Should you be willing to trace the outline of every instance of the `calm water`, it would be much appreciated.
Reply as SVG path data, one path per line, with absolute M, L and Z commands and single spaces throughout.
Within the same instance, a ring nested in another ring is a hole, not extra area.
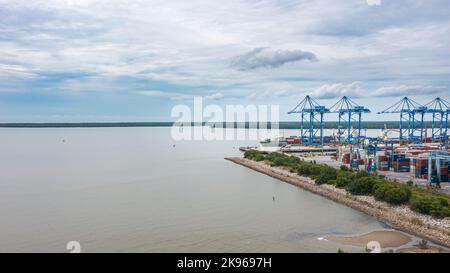
M 337 246 L 316 239 L 326 234 L 347 234 L 362 233 L 384 227 L 379 221 L 346 207 L 224 160 L 225 156 L 240 156 L 238 146 L 256 143 L 252 142 L 213 141 L 173 142 L 169 128 L 55 128 L 51 129 L 0 129 L 0 252 L 12 251 L 17 252 L 66 252 L 67 241 L 80 241 L 83 252 L 136 252 L 336 252 Z

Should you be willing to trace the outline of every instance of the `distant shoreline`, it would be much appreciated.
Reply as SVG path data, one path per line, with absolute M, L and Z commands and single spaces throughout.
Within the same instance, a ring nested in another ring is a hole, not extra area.
M 61 123 L 46 122 L 40 123 L 25 122 L 23 123 L 0 123 L 0 128 L 84 128 L 107 127 L 169 127 L 173 126 L 174 122 L 95 122 Z M 398 121 L 367 121 L 362 123 L 362 129 L 383 129 L 385 126 L 390 129 L 398 129 Z M 257 123 L 231 123 L 217 122 L 213 124 L 217 128 L 221 128 L 225 127 L 230 128 L 258 128 Z M 300 123 L 293 121 L 279 122 L 279 129 L 300 129 Z M 338 126 L 337 122 L 332 121 L 328 122 L 324 122 L 324 129 L 336 129 Z M 202 123 L 190 123 L 190 126 L 197 125 L 204 125 L 212 126 L 212 124 Z M 425 125 L 427 128 L 431 128 L 431 123 L 426 122 Z M 268 124 L 267 128 L 271 128 L 270 124 Z

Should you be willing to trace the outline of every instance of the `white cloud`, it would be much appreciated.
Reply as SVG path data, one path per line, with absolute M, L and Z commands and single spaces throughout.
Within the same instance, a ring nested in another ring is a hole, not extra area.
M 39 75 L 33 71 L 24 66 L 20 65 L 12 64 L 1 64 L 0 62 L 0 76 L 6 77 L 10 77 L 27 78 L 35 78 Z
M 160 91 L 161 90 L 146 90 L 144 91 L 137 91 L 137 93 L 144 96 L 155 97 L 169 97 L 169 98 L 173 96 L 173 93 Z
M 136 93 L 140 95 L 151 97 L 162 98 L 167 98 L 173 100 L 190 100 L 197 96 L 201 97 L 202 95 L 188 95 L 183 93 L 175 92 L 169 92 L 157 90 L 143 90 L 141 91 L 137 91 Z M 222 93 L 218 92 L 219 93 L 215 93 L 208 95 L 203 95 L 203 100 L 220 100 L 224 98 L 225 97 Z
M 193 98 L 193 96 L 181 93 L 175 92 L 169 92 L 157 90 L 144 90 L 142 91 L 137 91 L 136 93 L 140 95 L 151 97 L 160 98 L 167 98 L 171 100 L 188 100 Z
M 358 98 L 359 97 L 388 97 L 411 96 L 418 96 L 437 95 L 449 90 L 447 86 L 405 85 L 387 86 L 375 89 L 374 91 L 364 88 L 362 82 L 352 82 L 354 83 L 347 84 L 343 83 L 329 84 L 324 85 L 314 90 L 310 95 L 316 98 L 323 99 L 328 99 L 346 96 Z
M 224 95 L 223 94 L 219 92 L 220 93 L 216 93 L 209 95 L 205 96 L 204 99 L 209 100 L 220 100 L 224 98 Z
M 382 2 L 380 1 L 382 0 L 366 0 L 367 4 L 370 6 L 380 6 Z
M 281 90 L 275 91 L 266 90 L 262 91 L 253 91 L 246 95 L 246 98 L 251 99 L 274 99 L 292 96 L 294 95 L 294 93 L 288 90 Z
M 394 86 L 382 87 L 371 93 L 372 96 L 388 97 L 407 96 L 412 96 L 416 95 L 418 96 L 435 95 L 448 91 L 448 86 L 422 86 L 416 85 L 412 86 L 404 85 L 397 85 L 399 86 Z
M 332 84 L 326 84 L 314 90 L 311 94 L 314 98 L 325 99 L 337 98 L 342 96 L 359 97 L 364 95 L 364 90 L 362 86 L 361 82 L 354 82 L 349 84 L 340 83 Z
M 244 98 L 249 100 L 279 103 L 283 105 L 287 108 L 292 107 L 292 105 L 304 98 L 304 96 L 309 95 L 318 100 L 337 100 L 343 96 L 347 96 L 353 99 L 358 99 L 358 101 L 372 108 L 382 108 L 390 103 L 384 99 L 394 97 L 399 98 L 403 96 L 421 97 L 425 100 L 430 100 L 434 97 L 439 96 L 444 97 L 448 89 L 446 86 L 437 86 L 425 85 L 421 86 L 415 85 L 403 85 L 391 86 L 387 85 L 380 88 L 372 86 L 370 82 L 354 82 L 350 83 L 333 83 L 322 85 L 318 87 L 310 86 L 312 87 L 298 89 L 287 85 L 279 91 L 270 91 L 277 90 L 278 86 L 265 86 L 266 90 L 256 91 L 248 90 Z

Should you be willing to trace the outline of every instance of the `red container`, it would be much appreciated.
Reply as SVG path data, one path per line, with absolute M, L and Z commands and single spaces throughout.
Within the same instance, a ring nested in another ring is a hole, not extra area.
M 378 161 L 387 161 L 387 157 L 385 156 L 378 156 Z
M 350 154 L 344 154 L 342 158 L 342 162 L 345 164 L 349 164 L 350 162 Z

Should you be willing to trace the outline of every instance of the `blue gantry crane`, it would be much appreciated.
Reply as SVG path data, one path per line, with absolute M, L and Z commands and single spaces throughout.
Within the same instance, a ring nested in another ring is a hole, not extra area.
M 369 141 L 368 142 L 366 146 L 365 144 L 366 156 L 365 169 L 370 172 L 374 172 L 376 171 L 378 162 L 377 161 L 377 153 L 381 151 L 385 151 L 386 155 L 390 154 L 389 159 L 389 165 L 392 166 L 394 155 L 394 142 L 391 140 L 381 140 L 381 142 L 379 138 L 372 138 L 368 137 L 365 139 Z M 383 148 L 383 144 L 384 142 L 384 146 Z
M 370 113 L 370 110 L 364 107 L 357 104 L 346 96 L 345 96 L 336 103 L 331 107 L 329 113 L 338 113 L 338 143 L 349 143 L 358 144 L 361 139 L 361 129 L 362 113 Z M 342 127 L 344 123 L 347 127 Z M 347 136 L 344 138 L 345 134 Z
M 428 107 L 427 108 L 427 113 L 431 113 L 432 117 L 431 126 L 431 132 L 432 136 L 431 137 L 432 141 L 442 142 L 446 144 L 448 141 L 448 134 L 447 136 L 448 128 L 448 116 L 450 112 L 449 103 L 443 99 L 438 97 L 424 106 Z
M 301 114 L 300 143 L 302 145 L 323 145 L 323 120 L 324 114 L 330 112 L 325 106 L 321 106 L 318 102 L 309 96 L 307 96 L 291 111 L 287 114 Z
M 399 142 L 409 141 L 417 143 L 422 143 L 424 139 L 424 117 L 427 112 L 427 107 L 422 105 L 407 97 L 405 97 L 393 105 L 382 111 L 377 114 L 389 114 L 398 113 L 400 114 L 399 125 Z M 415 135 L 417 131 L 419 131 L 419 135 Z M 404 124 L 407 123 L 407 126 Z M 416 124 L 419 123 L 419 126 Z

